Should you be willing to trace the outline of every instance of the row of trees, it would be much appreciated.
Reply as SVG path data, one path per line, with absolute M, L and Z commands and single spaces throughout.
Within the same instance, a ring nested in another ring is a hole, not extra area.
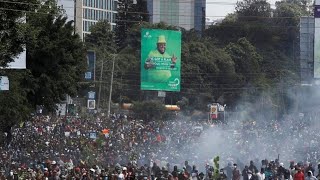
M 311 2 L 302 0 L 288 0 L 276 2 L 274 10 L 266 0 L 245 0 L 237 3 L 235 12 L 230 14 L 217 25 L 210 26 L 201 37 L 195 30 L 187 31 L 177 27 L 167 25 L 163 23 L 153 24 L 142 22 L 148 17 L 142 16 L 146 13 L 137 14 L 124 13 L 117 17 L 119 22 L 115 36 L 116 42 L 123 42 L 118 47 L 116 64 L 115 89 L 112 99 L 117 102 L 128 102 L 141 101 L 150 96 L 150 92 L 144 92 L 139 90 L 140 80 L 140 28 L 151 28 L 181 30 L 183 35 L 182 52 L 182 89 L 180 93 L 167 93 L 166 104 L 178 104 L 185 110 L 206 110 L 207 104 L 213 102 L 218 102 L 222 104 L 228 104 L 229 108 L 238 106 L 240 101 L 246 107 L 254 104 L 254 111 L 258 108 L 267 114 L 275 110 L 280 114 L 286 113 L 291 109 L 294 97 L 290 96 L 291 92 L 299 81 L 299 18 L 304 15 L 310 15 Z M 118 2 L 126 9 L 130 8 L 145 9 L 136 5 L 129 6 L 127 1 L 123 0 Z M 110 69 L 106 69 L 104 82 L 110 78 Z M 101 22 L 95 26 L 105 26 Z
M 182 52 L 182 89 L 180 93 L 167 93 L 166 104 L 178 104 L 188 113 L 195 109 L 206 110 L 207 103 L 216 102 L 234 107 L 240 102 L 251 103 L 267 112 L 275 107 L 287 107 L 293 101 L 283 89 L 292 89 L 293 85 L 299 80 L 298 50 L 299 36 L 299 17 L 310 13 L 310 4 L 303 0 L 289 0 L 277 2 L 275 9 L 271 9 L 271 5 L 265 0 L 245 0 L 237 4 L 235 13 L 228 15 L 220 24 L 209 27 L 201 37 L 195 30 L 187 31 L 164 23 L 154 24 L 147 23 L 149 16 L 147 12 L 145 1 L 139 0 L 134 5 L 132 0 L 119 0 L 119 12 L 116 30 L 112 31 L 108 22 L 102 21 L 91 27 L 91 34 L 86 36 L 85 45 L 81 40 L 78 35 L 74 34 L 74 27 L 72 22 L 67 22 L 62 10 L 57 7 L 54 0 L 48 0 L 42 4 L 37 0 L 17 0 L 10 2 L 1 2 L 0 17 L 1 36 L 0 47 L 0 65 L 5 65 L 21 52 L 27 46 L 27 70 L 0 70 L 1 75 L 7 75 L 10 79 L 10 91 L 0 91 L 0 121 L 1 131 L 8 131 L 12 125 L 24 120 L 35 110 L 36 105 L 42 105 L 50 111 L 54 110 L 55 104 L 64 99 L 66 94 L 84 96 L 79 94 L 80 86 L 86 66 L 86 49 L 97 51 L 97 63 L 96 76 L 101 78 L 96 78 L 102 86 L 100 99 L 106 100 L 109 90 L 111 71 L 111 55 L 117 54 L 115 68 L 113 102 L 133 102 L 142 101 L 155 92 L 145 92 L 140 90 L 140 28 L 151 28 L 181 30 L 183 35 Z M 284 113 L 288 109 L 279 109 Z
M 58 8 L 55 0 L 49 0 L 42 4 L 37 0 L 18 0 L 10 1 L 0 2 L 0 6 L 5 8 L 0 8 L 0 32 L 1 36 L 0 45 L 0 65 L 5 66 L 10 62 L 27 47 L 27 70 L 0 69 L 0 74 L 9 77 L 10 83 L 10 91 L 0 91 L 0 143 L 4 142 L 3 137 L 1 132 L 7 132 L 10 138 L 10 128 L 15 124 L 29 119 L 30 115 L 34 113 L 37 105 L 43 105 L 47 110 L 52 111 L 55 109 L 55 104 L 65 99 L 66 93 L 75 96 L 80 88 L 78 82 L 82 81 L 83 76 L 86 66 L 86 48 L 77 34 L 74 34 L 73 22 L 67 22 L 67 18 L 63 16 L 63 10 Z

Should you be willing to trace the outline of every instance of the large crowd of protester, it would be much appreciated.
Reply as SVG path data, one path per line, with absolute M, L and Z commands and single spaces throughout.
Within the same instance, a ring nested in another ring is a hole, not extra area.
M 178 120 L 160 121 L 148 121 L 140 120 L 120 114 L 114 114 L 109 118 L 99 116 L 85 117 L 63 117 L 35 116 L 33 120 L 18 125 L 12 128 L 10 138 L 7 144 L 0 148 L 0 179 L 72 179 L 81 180 L 112 179 L 116 180 L 127 179 L 175 179 L 190 179 L 194 180 L 201 179 L 227 179 L 242 180 L 279 179 L 292 179 L 296 180 L 309 179 L 317 179 L 314 175 L 318 175 L 317 157 L 310 157 L 318 152 L 309 153 L 305 147 L 310 147 L 310 142 L 300 148 L 305 149 L 299 156 L 291 161 L 280 162 L 279 157 L 263 157 L 258 153 L 266 150 L 270 139 L 277 141 L 273 136 L 277 136 L 279 140 L 285 140 L 282 136 L 282 132 L 292 132 L 289 136 L 299 143 L 301 139 L 308 137 L 317 145 L 317 132 L 313 129 L 307 128 L 303 125 L 298 125 L 302 128 L 288 127 L 290 119 L 281 124 L 274 124 L 269 128 L 259 128 L 254 121 L 244 123 L 230 134 L 224 138 L 227 151 L 231 148 L 236 149 L 230 152 L 212 153 L 211 158 L 217 155 L 221 156 L 219 168 L 214 165 L 213 160 L 200 153 L 204 151 L 194 149 L 209 148 L 202 144 L 203 137 L 210 138 L 210 133 L 216 129 L 228 130 L 227 125 L 215 126 L 207 121 Z M 290 152 L 300 147 L 290 147 L 287 143 L 282 145 Z M 258 142 L 267 146 L 253 146 Z M 276 148 L 273 143 L 270 151 Z M 228 147 L 230 143 L 236 144 L 232 147 Z M 291 131 L 283 131 L 287 127 Z M 312 137 L 309 133 L 314 133 Z

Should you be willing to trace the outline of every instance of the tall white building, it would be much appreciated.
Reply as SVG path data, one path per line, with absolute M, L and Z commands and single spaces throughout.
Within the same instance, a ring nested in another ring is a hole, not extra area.
M 107 20 L 111 25 L 113 30 L 116 24 L 117 4 L 118 0 L 57 0 L 58 5 L 65 9 L 67 15 L 69 20 L 74 20 L 75 24 L 76 32 L 80 35 L 83 40 L 86 34 L 90 33 L 90 27 L 95 24 L 100 20 Z

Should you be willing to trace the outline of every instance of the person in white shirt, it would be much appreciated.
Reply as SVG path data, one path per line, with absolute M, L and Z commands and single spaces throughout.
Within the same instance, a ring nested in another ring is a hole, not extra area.
M 259 172 L 257 173 L 258 179 L 259 180 L 265 180 L 264 168 L 261 168 L 261 172 Z

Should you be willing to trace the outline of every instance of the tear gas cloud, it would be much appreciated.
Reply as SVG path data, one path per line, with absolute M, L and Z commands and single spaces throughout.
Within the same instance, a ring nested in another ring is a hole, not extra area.
M 172 146 L 168 149 L 171 155 L 175 155 L 175 162 L 182 162 L 187 159 L 191 164 L 197 165 L 199 169 L 203 169 L 206 163 L 213 164 L 212 159 L 216 156 L 220 156 L 220 164 L 222 168 L 229 163 L 234 163 L 247 165 L 251 159 L 259 166 L 262 159 L 267 159 L 273 161 L 279 157 L 279 161 L 284 163 L 288 168 L 290 161 L 298 162 L 303 161 L 307 161 L 317 163 L 319 159 L 318 153 L 320 153 L 317 148 L 320 144 L 320 127 L 318 107 L 318 99 L 320 99 L 320 94 L 317 88 L 310 89 L 301 93 L 295 93 L 289 92 L 289 98 L 292 103 L 287 111 L 291 113 L 278 118 L 276 114 L 280 107 L 263 105 L 262 101 L 266 101 L 266 95 L 262 98 L 258 98 L 257 102 L 252 104 L 238 104 L 242 109 L 236 113 L 226 112 L 228 115 L 228 124 L 224 125 L 207 126 L 203 131 L 199 137 L 193 137 L 189 142 L 183 143 L 183 148 L 176 149 Z M 181 119 L 175 123 L 180 123 L 185 120 Z M 192 130 L 185 129 L 187 132 Z

